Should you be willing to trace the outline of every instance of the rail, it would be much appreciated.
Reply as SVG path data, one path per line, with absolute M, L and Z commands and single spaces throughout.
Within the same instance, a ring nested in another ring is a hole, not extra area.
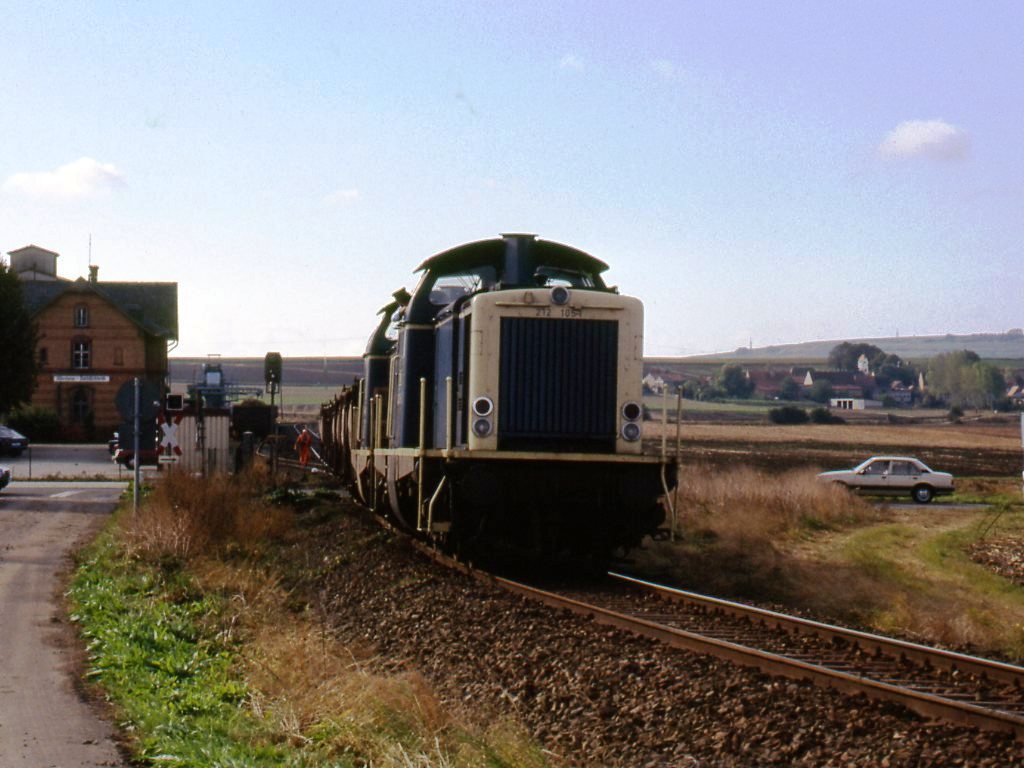
M 983 729 L 1013 732 L 1018 739 L 1024 737 L 1024 668 L 825 624 L 796 617 L 664 587 L 617 574 L 610 574 L 616 579 L 658 596 L 662 605 L 673 602 L 691 608 L 700 621 L 690 622 L 646 608 L 637 610 L 634 601 L 624 601 L 629 607 L 601 605 L 566 594 L 556 593 L 501 578 L 495 580 L 510 591 L 561 609 L 566 609 L 674 647 L 705 653 L 777 676 L 810 681 L 821 686 L 901 704 L 923 716 Z M 796 639 L 789 643 L 782 641 L 779 632 Z M 808 635 L 815 637 L 819 642 L 806 643 Z M 732 621 L 716 621 L 716 614 Z

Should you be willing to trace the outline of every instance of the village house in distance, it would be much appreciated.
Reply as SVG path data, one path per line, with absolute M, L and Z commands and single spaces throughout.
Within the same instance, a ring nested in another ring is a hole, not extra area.
M 40 329 L 36 355 L 40 365 L 31 405 L 53 410 L 57 414 L 66 439 L 97 439 L 110 435 L 122 422 L 114 398 L 122 385 L 137 377 L 165 392 L 168 369 L 168 351 L 178 340 L 177 282 L 100 282 L 97 267 L 91 265 L 88 279 L 68 280 L 57 275 L 58 253 L 33 245 L 8 252 L 11 270 L 21 279 L 25 305 Z

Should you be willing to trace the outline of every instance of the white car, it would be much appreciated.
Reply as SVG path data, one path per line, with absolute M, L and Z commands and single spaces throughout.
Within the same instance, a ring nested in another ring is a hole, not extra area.
M 917 503 L 929 503 L 935 496 L 954 493 L 954 480 L 951 474 L 932 470 L 917 458 L 892 456 L 871 457 L 853 469 L 824 472 L 817 476 L 820 481 L 839 483 L 859 493 L 887 495 L 909 495 Z

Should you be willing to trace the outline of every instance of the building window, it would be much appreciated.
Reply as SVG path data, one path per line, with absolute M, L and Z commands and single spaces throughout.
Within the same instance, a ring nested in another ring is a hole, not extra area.
M 45 347 L 40 347 L 38 353 L 38 362 L 40 366 L 44 366 L 48 365 L 48 349 Z
M 76 340 L 72 342 L 72 368 L 77 369 L 86 369 L 90 368 L 91 362 L 91 342 L 87 340 Z
M 79 328 L 89 327 L 89 307 L 82 305 L 75 307 L 74 314 L 74 327 Z
M 124 352 L 122 347 L 115 347 L 114 352 L 114 366 L 124 366 Z
M 85 424 L 89 422 L 91 411 L 91 393 L 87 388 L 81 387 L 74 391 L 71 401 L 71 419 L 73 424 Z

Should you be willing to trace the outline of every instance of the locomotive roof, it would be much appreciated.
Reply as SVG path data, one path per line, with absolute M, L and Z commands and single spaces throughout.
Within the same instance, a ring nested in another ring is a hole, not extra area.
M 505 263 L 506 250 L 510 240 L 528 240 L 532 247 L 534 258 L 539 265 L 598 275 L 609 268 L 606 263 L 576 248 L 552 241 L 542 240 L 533 235 L 508 234 L 501 237 L 477 241 L 460 245 L 437 254 L 425 260 L 415 271 L 427 270 L 442 274 L 448 274 L 480 266 L 494 266 L 500 272 Z

